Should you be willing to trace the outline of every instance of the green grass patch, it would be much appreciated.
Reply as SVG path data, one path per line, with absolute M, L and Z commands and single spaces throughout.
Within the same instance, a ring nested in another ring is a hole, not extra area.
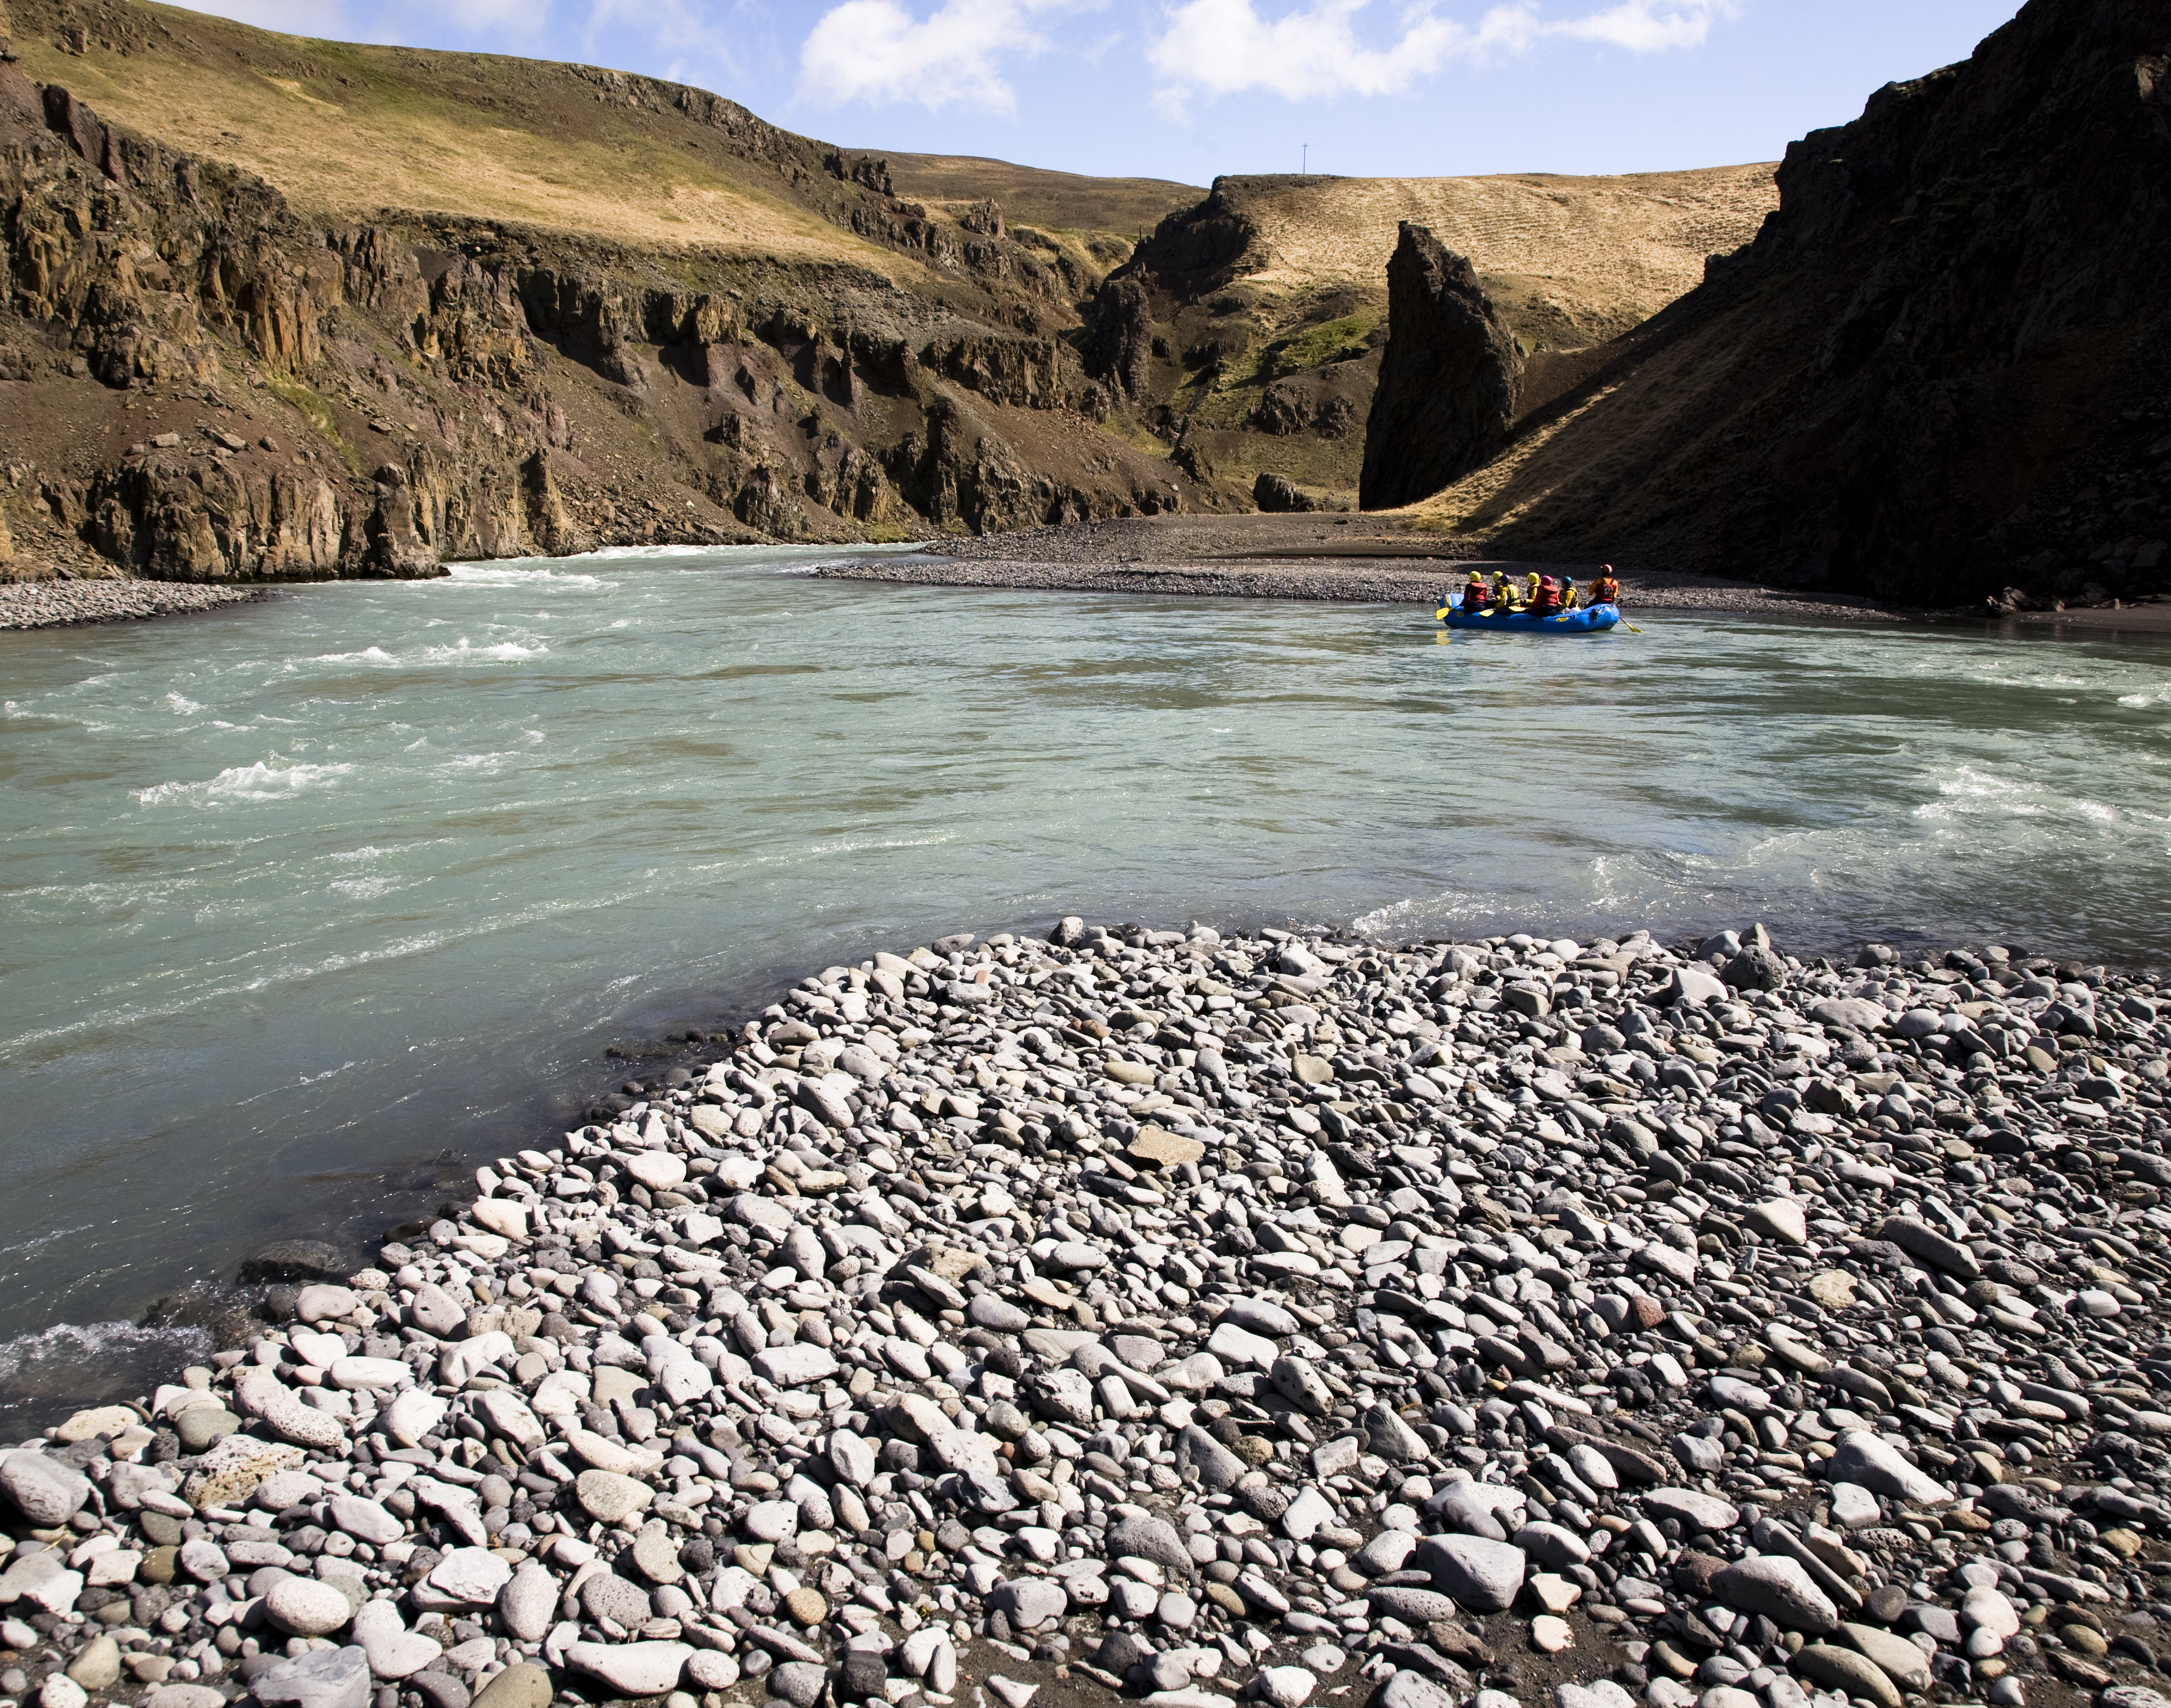
M 319 437 L 337 451 L 353 474 L 362 473 L 362 461 L 353 447 L 340 434 L 329 405 L 316 392 L 299 381 L 275 373 L 265 374 L 266 388 L 300 413 Z
M 1376 315 L 1356 314 L 1327 321 L 1272 343 L 1261 354 L 1257 376 L 1262 383 L 1337 361 L 1359 358 L 1367 352 L 1367 337 L 1377 324 Z

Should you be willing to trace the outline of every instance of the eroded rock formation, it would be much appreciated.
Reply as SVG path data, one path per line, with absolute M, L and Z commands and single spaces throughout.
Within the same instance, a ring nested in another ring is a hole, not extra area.
M 1690 569 L 1743 567 L 1783 581 L 1928 603 L 1977 601 L 2015 586 L 2037 601 L 2143 597 L 2171 577 L 2163 483 L 2171 466 L 2171 13 L 2132 0 L 2033 0 L 1963 63 L 1876 93 L 1857 120 L 1794 143 L 1777 175 L 1782 201 L 1754 243 L 1713 265 L 1705 285 L 1616 343 L 1579 385 L 1533 417 L 1509 459 L 1442 500 L 1441 521 L 1505 551 L 1648 560 Z
M 109 123 L 67 89 L 0 62 L 0 576 L 114 574 L 208 581 L 432 574 L 447 560 L 574 552 L 603 543 L 892 538 L 1181 508 L 1188 476 L 1094 426 L 1107 396 L 1061 333 L 1076 323 L 1068 281 L 1016 241 L 992 202 L 943 221 L 889 195 L 883 172 L 837 159 L 803 193 L 817 212 L 938 269 L 913 287 L 841 259 L 653 253 L 497 222 L 399 213 L 361 226 L 309 217 L 258 178 Z M 813 146 L 760 126 L 742 138 L 747 150 Z M 720 103 L 707 125 L 752 116 Z M 663 88 L 626 80 L 628 99 Z
M 1398 507 L 1429 495 L 1486 462 L 1505 444 L 1525 363 L 1512 331 L 1485 293 L 1466 260 L 1445 249 L 1427 228 L 1404 221 L 1389 268 L 1389 335 L 1367 426 L 1359 502 L 1366 510 Z

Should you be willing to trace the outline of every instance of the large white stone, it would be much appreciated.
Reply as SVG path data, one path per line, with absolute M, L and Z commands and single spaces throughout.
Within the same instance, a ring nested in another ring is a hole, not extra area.
M 754 1355 L 751 1362 L 758 1373 L 775 1387 L 789 1388 L 829 1379 L 838 1373 L 839 1363 L 830 1351 L 807 1342 L 796 1342 L 788 1347 L 768 1348 Z
M 265 1609 L 276 1625 L 298 1636 L 324 1637 L 347 1625 L 354 1612 L 346 1597 L 334 1586 L 312 1578 L 288 1576 L 274 1582 L 265 1597 Z
M 449 1401 L 432 1393 L 419 1389 L 410 1389 L 399 1395 L 379 1416 L 378 1427 L 395 1442 L 405 1447 L 413 1447 L 440 1424 L 449 1410 Z
M 387 1680 L 402 1680 L 439 1661 L 444 1651 L 432 1638 L 407 1630 L 394 1603 L 387 1599 L 367 1601 L 353 1616 L 354 1638 L 366 1652 L 372 1673 Z
M 332 1284 L 317 1284 L 302 1288 L 297 1299 L 296 1313 L 302 1323 L 311 1324 L 352 1317 L 361 1307 L 361 1298 L 352 1288 Z
M 515 1359 L 515 1349 L 510 1336 L 501 1331 L 494 1331 L 443 1347 L 439 1357 L 439 1379 L 444 1385 L 456 1389 L 467 1385 L 485 1363 L 508 1369 Z
M 634 1154 L 624 1165 L 627 1172 L 641 1185 L 651 1191 L 674 1190 L 683 1183 L 687 1176 L 686 1165 L 681 1158 L 664 1151 L 646 1151 Z
M 476 1222 L 493 1233 L 523 1243 L 528 1237 L 528 1212 L 523 1206 L 502 1199 L 485 1198 L 479 1200 L 470 1207 L 470 1213 Z
M 1226 1320 L 1215 1327 L 1203 1349 L 1227 1363 L 1270 1370 L 1281 1352 L 1275 1342 Z
M 471 1402 L 493 1432 L 525 1449 L 540 1447 L 546 1439 L 543 1428 L 528 1405 L 512 1389 L 486 1389 Z
M 1867 1430 L 1852 1430 L 1839 1436 L 1834 1457 L 1827 1463 L 1832 1480 L 1851 1481 L 1875 1492 L 1926 1505 L 1948 1503 L 1955 1498 L 1954 1492 L 1906 1460 L 1895 1446 Z
M 512 1577 L 512 1566 L 504 1560 L 485 1548 L 466 1547 L 449 1550 L 428 1576 L 428 1583 L 442 1594 L 477 1604 L 491 1602 Z
M 334 1495 L 327 1504 L 333 1527 L 359 1541 L 378 1546 L 399 1539 L 405 1531 L 402 1522 L 378 1502 L 353 1495 L 342 1493 Z
M 2020 1618 L 2012 1602 L 1995 1587 L 1980 1586 L 1970 1588 L 1960 1601 L 1959 1615 L 1963 1623 L 1973 1628 L 1987 1629 L 2001 1639 L 2008 1639 L 2017 1635 L 2021 1628 Z
M 657 1696 L 675 1689 L 694 1651 L 689 1644 L 665 1641 L 642 1641 L 621 1644 L 576 1642 L 566 1648 L 566 1660 L 572 1667 L 598 1679 L 626 1697 Z
M 329 1378 L 336 1388 L 346 1390 L 379 1391 L 404 1386 L 412 1381 L 412 1371 L 408 1365 L 399 1360 L 350 1355 L 335 1360 L 328 1368 Z

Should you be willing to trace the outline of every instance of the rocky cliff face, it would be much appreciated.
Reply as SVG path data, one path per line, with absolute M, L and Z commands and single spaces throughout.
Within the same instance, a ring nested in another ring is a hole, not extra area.
M 1483 291 L 1466 259 L 1448 252 L 1429 229 L 1404 222 L 1388 269 L 1389 333 L 1367 426 L 1359 502 L 1366 510 L 1399 507 L 1434 494 L 1493 457 L 1504 446 L 1515 411 L 1525 361 L 1507 323 Z
M 1470 263 L 1493 314 L 1530 364 L 1521 404 L 1530 409 L 1585 367 L 1582 354 L 1645 320 L 1699 282 L 1707 254 L 1750 238 L 1774 201 L 1770 168 L 1750 166 L 1602 179 L 1510 175 L 1477 179 L 1359 179 L 1290 175 L 1221 178 L 1197 205 L 1170 213 L 1100 290 L 1090 309 L 1089 367 L 1128 412 L 1167 440 L 1182 467 L 1226 492 L 1298 490 L 1345 508 L 1356 499 L 1389 314 L 1386 270 L 1405 224 L 1425 228 Z
M 1981 599 L 2015 586 L 2036 601 L 2134 595 L 2166 584 L 2164 481 L 2171 466 L 2171 13 L 2141 0 L 2033 0 L 1963 64 L 1877 93 L 1858 120 L 1793 144 L 1778 175 L 1782 202 L 1753 244 L 1713 265 L 1705 285 L 1611 346 L 1582 383 L 1525 423 L 1508 456 L 1429 506 L 1445 525 L 1488 537 L 1497 549 L 1756 571 L 1791 581 L 1932 603 Z
M 716 98 L 602 72 L 598 97 L 662 104 L 764 161 L 820 217 L 913 260 L 918 288 L 849 261 L 641 249 L 502 223 L 394 211 L 367 225 L 310 217 L 258 179 L 105 121 L 67 88 L 0 65 L 0 576 L 121 573 L 201 581 L 432 574 L 447 560 L 573 551 L 607 543 L 886 539 L 1181 508 L 1189 477 L 1096 427 L 1109 401 L 1074 347 L 1074 296 L 1089 285 L 1021 240 L 991 204 L 947 218 L 893 196 L 882 163 L 824 153 Z M 112 6 L 113 29 L 132 25 L 144 8 Z

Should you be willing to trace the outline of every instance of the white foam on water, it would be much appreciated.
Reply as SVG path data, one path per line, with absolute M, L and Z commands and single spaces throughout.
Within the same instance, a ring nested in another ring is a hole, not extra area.
M 395 666 L 399 661 L 395 656 L 373 645 L 357 651 L 319 654 L 310 661 L 330 663 L 365 663 L 378 666 Z
M 590 575 L 546 568 L 523 568 L 498 565 L 453 565 L 448 580 L 474 586 L 505 586 L 546 582 L 558 586 L 603 589 L 615 588 L 619 583 Z
M 370 877 L 335 880 L 328 887 L 334 891 L 356 899 L 370 899 L 394 887 L 397 880 L 389 875 L 374 875 Z
M 183 1368 L 207 1360 L 214 1345 L 209 1331 L 197 1327 L 142 1327 L 123 1320 L 83 1324 L 62 1322 L 0 1342 L 0 1408 L 51 1410 L 53 1395 L 88 1404 L 125 1399 L 146 1392 L 160 1382 L 175 1379 Z
M 169 781 L 132 792 L 142 806 L 156 806 L 170 800 L 185 800 L 201 806 L 217 806 L 234 801 L 267 801 L 289 799 L 308 789 L 330 785 L 354 771 L 351 764 L 280 763 L 261 760 L 248 767 L 228 768 L 212 779 L 198 782 Z
M 426 647 L 421 656 L 432 663 L 507 662 L 524 661 L 542 656 L 549 651 L 548 646 L 539 640 L 529 646 L 511 640 L 476 646 L 464 635 L 454 645 Z
M 845 840 L 811 845 L 807 850 L 810 854 L 819 856 L 870 851 L 887 850 L 942 845 L 954 839 L 951 836 L 946 834 L 923 838 L 903 838 L 860 841 Z
M 186 716 L 201 712 L 204 709 L 201 704 L 188 699 L 178 692 L 169 692 L 165 697 L 167 704 L 177 715 Z

